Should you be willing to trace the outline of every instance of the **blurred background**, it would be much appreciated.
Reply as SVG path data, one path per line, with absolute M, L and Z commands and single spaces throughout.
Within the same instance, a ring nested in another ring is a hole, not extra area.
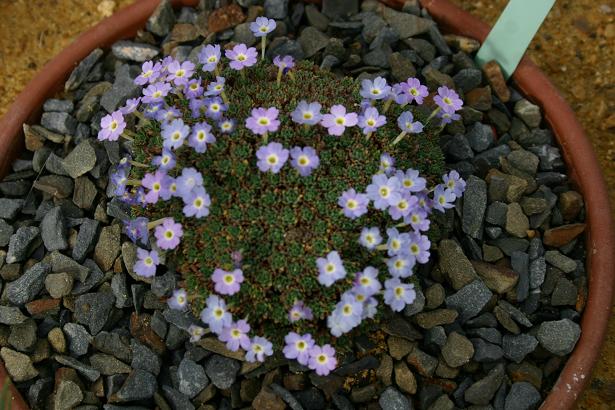
M 558 0 L 531 45 L 528 53 L 557 86 L 576 112 L 594 146 L 606 178 L 612 202 L 615 203 L 615 168 L 612 164 L 615 154 L 615 0 Z M 78 35 L 118 9 L 135 0 L 0 0 L 0 116 L 4 113 L 16 96 L 47 61 L 57 54 Z M 614 408 L 615 394 L 615 320 L 611 320 L 608 338 L 588 388 L 579 402 L 579 409 L 598 410 Z M 508 0 L 451 0 L 456 4 L 493 25 Z

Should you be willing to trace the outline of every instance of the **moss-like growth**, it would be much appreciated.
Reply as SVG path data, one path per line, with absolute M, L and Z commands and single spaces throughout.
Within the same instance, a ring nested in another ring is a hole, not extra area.
M 248 317 L 254 333 L 263 335 L 278 343 L 289 330 L 313 333 L 316 337 L 327 334 L 323 320 L 332 310 L 340 295 L 351 287 L 354 273 L 369 265 L 379 268 L 384 279 L 388 272 L 380 254 L 370 253 L 358 245 L 359 234 L 363 226 L 391 227 L 393 223 L 386 212 L 370 209 L 369 213 L 355 220 L 345 217 L 336 203 L 342 192 L 351 188 L 362 192 L 379 169 L 381 153 L 387 152 L 393 156 L 399 169 L 416 168 L 432 183 L 444 173 L 444 162 L 435 127 L 428 127 L 424 133 L 411 136 L 395 146 L 390 144 L 398 134 L 396 119 L 403 110 L 394 103 L 387 115 L 388 123 L 367 140 L 358 127 L 348 128 L 342 137 L 329 136 L 325 127 L 317 126 L 307 128 L 291 121 L 290 114 L 300 100 L 320 102 L 326 112 L 333 104 L 343 104 L 351 111 L 360 112 L 358 83 L 350 78 L 339 79 L 309 63 L 301 63 L 294 71 L 294 80 L 286 78 L 278 88 L 276 84 L 276 67 L 261 63 L 244 71 L 245 77 L 230 69 L 223 73 L 230 105 L 227 117 L 237 119 L 237 130 L 231 135 L 216 133 L 217 141 L 202 155 L 185 146 L 178 151 L 178 165 L 171 175 L 190 165 L 203 173 L 205 187 L 212 199 L 211 214 L 203 219 L 187 218 L 182 215 L 183 201 L 176 199 L 135 211 L 152 219 L 172 216 L 185 227 L 182 243 L 171 259 L 185 279 L 195 313 L 199 313 L 205 299 L 214 290 L 210 276 L 215 268 L 232 269 L 231 252 L 241 250 L 245 280 L 239 293 L 225 298 L 235 318 Z M 320 165 L 309 177 L 302 177 L 288 164 L 277 174 L 259 172 L 255 152 L 262 144 L 261 138 L 245 128 L 244 123 L 254 107 L 277 107 L 280 111 L 281 128 L 269 136 L 269 140 L 279 142 L 286 148 L 312 146 L 319 153 Z M 317 282 L 316 259 L 333 250 L 338 250 L 344 262 L 349 277 L 326 288 Z M 137 161 L 148 163 L 162 151 L 159 129 L 145 128 L 134 144 Z M 312 308 L 316 320 L 290 324 L 286 315 L 296 300 L 302 300 Z M 184 102 L 178 100 L 176 104 L 185 110 L 184 121 L 188 124 L 194 123 Z M 415 112 L 415 116 L 423 122 L 426 118 L 425 112 Z

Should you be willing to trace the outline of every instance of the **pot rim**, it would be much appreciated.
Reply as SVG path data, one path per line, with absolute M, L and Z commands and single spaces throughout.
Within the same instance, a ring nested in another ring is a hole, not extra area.
M 611 308 L 615 275 L 615 243 L 612 218 L 606 185 L 591 145 L 573 111 L 552 83 L 526 55 L 512 77 L 517 87 L 527 98 L 541 107 L 546 121 L 553 130 L 567 166 L 570 179 L 576 182 L 584 197 L 587 216 L 586 250 L 589 294 L 581 322 L 581 336 L 552 390 L 542 404 L 541 409 L 571 409 L 589 381 L 592 369 L 597 361 L 605 336 Z M 17 97 L 4 116 L 0 120 L 0 145 L 5 149 L 0 155 L 0 175 L 6 175 L 13 159 L 19 155 L 24 146 L 22 123 L 32 124 L 39 119 L 43 102 L 60 90 L 73 68 L 95 48 L 108 46 L 119 39 L 134 36 L 138 28 L 142 27 L 160 0 L 140 0 L 105 19 L 79 36 L 76 40 L 46 64 Z M 420 0 L 421 4 L 445 30 L 481 41 L 485 39 L 490 30 L 490 26 L 447 0 Z M 28 409 L 27 405 L 17 390 L 12 385 L 13 409 Z M 173 6 L 195 6 L 199 0 L 172 0 Z M 404 4 L 404 0 L 380 0 L 388 5 L 399 8 Z M 7 376 L 0 360 L 0 384 Z

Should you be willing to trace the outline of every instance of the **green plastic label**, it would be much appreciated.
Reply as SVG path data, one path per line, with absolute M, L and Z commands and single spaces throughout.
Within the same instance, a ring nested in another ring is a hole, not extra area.
M 490 60 L 495 60 L 499 63 L 506 78 L 512 75 L 537 31 L 555 2 L 555 0 L 510 0 L 503 12 L 476 55 L 476 61 L 481 66 Z

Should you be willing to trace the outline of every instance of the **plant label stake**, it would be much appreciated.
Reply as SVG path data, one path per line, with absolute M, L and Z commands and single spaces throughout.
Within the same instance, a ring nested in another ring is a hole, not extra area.
M 537 31 L 555 2 L 555 0 L 510 0 L 476 55 L 476 60 L 480 67 L 491 60 L 495 60 L 499 63 L 506 78 L 512 75 Z

